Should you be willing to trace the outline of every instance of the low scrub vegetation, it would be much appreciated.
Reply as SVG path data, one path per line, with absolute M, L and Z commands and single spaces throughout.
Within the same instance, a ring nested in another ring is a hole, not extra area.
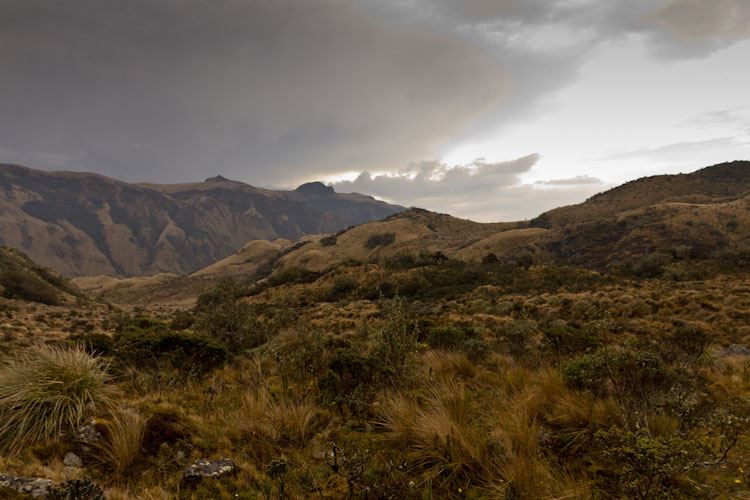
M 0 373 L 0 426 L 6 465 L 39 475 L 58 464 L 69 450 L 82 452 L 84 473 L 103 487 L 108 498 L 191 499 L 517 499 L 746 499 L 750 466 L 750 362 L 741 349 L 749 341 L 750 276 L 733 273 L 697 283 L 641 276 L 609 275 L 574 267 L 492 258 L 463 263 L 432 254 L 400 255 L 379 263 L 355 263 L 309 276 L 294 268 L 263 285 L 250 288 L 227 280 L 199 298 L 194 308 L 169 315 L 159 311 L 110 312 L 107 330 L 80 331 L 52 346 L 37 347 L 6 360 Z M 80 373 L 96 373 L 100 389 L 95 396 L 68 399 L 72 417 L 35 410 L 65 386 L 56 380 L 86 380 Z M 187 486 L 180 482 L 180 471 L 198 458 L 232 458 L 241 469 L 234 477 Z M 91 410 L 102 440 L 84 453 L 72 433 Z M 37 360 L 46 352 L 89 367 L 73 377 L 60 367 L 51 376 Z M 68 317 L 69 322 L 89 318 L 82 312 Z

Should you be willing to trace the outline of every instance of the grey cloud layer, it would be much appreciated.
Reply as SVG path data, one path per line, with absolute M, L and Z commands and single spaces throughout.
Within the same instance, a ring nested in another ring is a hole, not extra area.
M 531 218 L 549 209 L 579 201 L 593 194 L 602 188 L 601 182 L 592 178 L 581 178 L 553 181 L 553 185 L 567 187 L 563 189 L 538 189 L 529 185 L 521 184 L 520 176 L 530 171 L 540 157 L 535 154 L 514 160 L 496 163 L 474 162 L 470 165 L 451 167 L 436 161 L 415 163 L 393 175 L 362 173 L 353 181 L 342 181 L 332 185 L 340 192 L 352 191 L 365 192 L 406 205 L 412 205 L 438 211 L 447 211 L 454 215 L 481 221 L 504 221 Z
M 503 72 L 465 42 L 429 30 L 399 30 L 344 0 L 293 1 L 289 0 L 152 1 L 76 0 L 53 2 L 34 0 L 2 0 L 0 20 L 0 60 L 5 71 L 0 82 L 0 146 L 24 154 L 55 154 L 88 159 L 76 168 L 90 168 L 131 180 L 172 180 L 221 172 L 258 183 L 272 183 L 316 173 L 322 175 L 352 165 L 365 169 L 402 164 L 438 147 L 502 98 L 506 87 Z
M 429 0 L 0 0 L 0 160 L 24 163 L 31 167 L 93 170 L 125 180 L 175 182 L 198 179 L 219 173 L 258 185 L 289 185 L 341 172 L 393 170 L 416 159 L 435 158 L 446 144 L 462 137 L 492 133 L 541 111 L 545 97 L 575 80 L 580 66 L 599 44 L 634 34 L 646 38 L 655 52 L 664 57 L 697 57 L 747 36 L 748 0 Z M 540 189 L 518 188 L 516 174 L 508 168 L 531 168 L 529 157 L 524 161 L 450 169 L 429 162 L 408 167 L 419 182 L 365 177 L 350 188 L 374 194 L 392 192 L 393 198 L 409 205 L 438 198 L 452 199 L 455 207 L 471 203 L 476 207 L 514 198 L 506 188 L 534 199 Z M 425 172 L 445 179 L 438 187 Z

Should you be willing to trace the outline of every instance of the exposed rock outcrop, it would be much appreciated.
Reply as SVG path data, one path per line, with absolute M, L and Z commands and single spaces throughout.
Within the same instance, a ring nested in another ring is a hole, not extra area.
M 47 496 L 51 487 L 55 485 L 54 481 L 48 479 L 34 478 L 26 478 L 0 474 L 0 487 L 7 488 L 17 491 L 17 492 L 29 495 L 34 498 L 43 498 Z
M 238 468 L 235 462 L 230 459 L 223 459 L 212 461 L 203 459 L 196 461 L 190 466 L 185 469 L 183 473 L 183 477 L 186 482 L 195 482 L 200 481 L 206 478 L 219 478 L 233 475 L 237 473 Z

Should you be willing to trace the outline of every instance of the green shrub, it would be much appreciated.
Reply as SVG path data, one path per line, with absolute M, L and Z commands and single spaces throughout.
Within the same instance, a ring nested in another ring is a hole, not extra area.
M 257 320 L 250 304 L 239 302 L 229 302 L 198 315 L 193 328 L 198 332 L 203 333 L 225 346 L 232 354 L 236 354 L 245 349 L 253 348 L 265 342 L 266 334 Z
M 350 276 L 341 274 L 335 277 L 332 282 L 322 295 L 321 300 L 325 302 L 332 302 L 343 298 L 352 291 L 356 290 L 359 284 L 357 280 Z
M 605 384 L 607 377 L 606 361 L 600 353 L 587 354 L 574 358 L 563 363 L 562 370 L 563 378 L 568 386 L 578 389 L 589 390 L 595 393 L 602 393 L 605 389 Z
M 371 236 L 365 241 L 364 245 L 367 250 L 372 250 L 380 246 L 386 246 L 390 245 L 395 242 L 396 236 L 392 231 L 388 233 L 384 233 L 376 234 Z
M 485 360 L 491 351 L 491 345 L 483 339 L 479 338 L 470 338 L 463 343 L 461 347 L 466 353 L 468 359 L 473 362 L 480 362 Z
M 533 338 L 537 331 L 537 323 L 531 320 L 520 319 L 509 321 L 503 324 L 497 334 L 501 338 L 508 353 L 512 356 L 517 358 L 525 355 L 531 346 Z
M 654 397 L 667 393 L 674 383 L 674 375 L 656 353 L 625 350 L 612 353 L 605 353 L 606 372 L 614 394 L 623 406 L 641 412 L 647 408 L 654 409 L 657 405 Z
M 311 283 L 317 280 L 321 275 L 320 273 L 314 272 L 301 267 L 295 267 L 290 267 L 276 272 L 267 278 L 268 286 L 274 287 L 283 285 L 296 284 L 302 284 Z
M 81 347 L 65 348 L 48 345 L 40 345 L 29 349 L 11 358 L 0 369 L 0 452 L 15 454 L 25 447 L 35 443 L 48 443 L 64 435 L 71 434 L 88 415 L 89 406 L 109 406 L 112 392 L 111 378 L 107 373 L 107 366 L 102 360 L 89 354 Z
M 248 293 L 247 288 L 232 280 L 227 280 L 219 283 L 212 291 L 202 294 L 198 299 L 195 310 L 195 321 L 193 327 L 196 331 L 206 334 L 223 345 L 233 354 L 237 353 L 244 349 L 254 348 L 266 341 L 266 334 L 261 328 L 250 305 L 237 299 Z
M 658 356 L 654 353 L 639 351 L 624 350 L 620 351 L 602 351 L 581 355 L 562 363 L 562 372 L 564 380 L 569 386 L 579 389 L 589 390 L 600 395 L 608 391 L 615 396 L 623 409 L 629 412 L 655 408 L 665 403 L 657 397 L 667 394 L 674 385 L 674 375 Z
M 330 359 L 326 373 L 318 378 L 318 386 L 325 402 L 334 403 L 342 410 L 346 407 L 353 416 L 361 413 L 365 407 L 367 399 L 377 372 L 375 360 L 350 349 L 338 349 L 335 355 Z
M 588 331 L 579 329 L 569 325 L 553 326 L 543 329 L 544 340 L 551 350 L 552 350 L 560 356 L 567 356 L 592 350 L 597 348 L 600 344 L 595 334 Z
M 413 358 L 418 346 L 417 340 L 419 336 L 417 324 L 410 325 L 401 298 L 397 295 L 392 299 L 381 299 L 381 311 L 384 317 L 376 332 L 375 340 L 376 344 L 373 355 L 386 368 L 390 371 L 391 381 L 396 382 L 410 374 L 413 363 Z
M 425 341 L 432 347 L 442 349 L 455 349 L 462 345 L 467 340 L 467 335 L 465 331 L 461 329 L 453 327 L 434 327 L 429 329 L 428 333 L 425 337 Z
M 50 500 L 105 500 L 103 489 L 87 477 L 80 478 L 68 480 L 59 487 L 55 487 L 51 488 L 47 497 Z
M 114 340 L 109 335 L 98 333 L 71 337 L 72 340 L 76 340 L 90 354 L 98 356 L 110 356 L 114 353 L 115 347 Z
M 653 436 L 645 429 L 630 431 L 615 427 L 609 430 L 598 430 L 595 436 L 600 445 L 610 473 L 605 476 L 607 480 L 602 485 L 604 490 L 618 498 L 623 494 L 628 498 L 636 500 L 680 498 L 681 478 L 686 472 L 715 459 L 710 440 L 680 436 Z
M 121 365 L 133 368 L 153 376 L 163 376 L 165 372 L 173 372 L 178 382 L 194 377 L 200 378 L 209 374 L 224 364 L 228 357 L 228 351 L 224 346 L 204 335 L 167 331 L 159 332 L 142 331 L 133 333 L 120 333 L 115 335 L 115 358 Z
M 711 343 L 709 336 L 699 326 L 686 324 L 676 326 L 671 335 L 666 338 L 662 348 L 663 357 L 669 362 L 693 365 L 703 357 Z
M 177 331 L 185 330 L 189 328 L 194 324 L 195 320 L 194 316 L 188 311 L 179 310 L 174 313 L 171 321 L 169 325 L 170 329 Z
M 158 332 L 170 330 L 168 324 L 160 320 L 144 316 L 136 316 L 132 317 L 128 315 L 122 315 L 117 318 L 115 327 L 115 331 L 120 334 L 125 333 Z

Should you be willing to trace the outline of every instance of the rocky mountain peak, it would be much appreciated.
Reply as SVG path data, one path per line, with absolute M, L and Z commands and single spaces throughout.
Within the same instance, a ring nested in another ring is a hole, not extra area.
M 316 195 L 322 196 L 331 195 L 335 194 L 334 188 L 330 186 L 327 186 L 320 182 L 311 182 L 300 185 L 295 191 L 303 194 Z

